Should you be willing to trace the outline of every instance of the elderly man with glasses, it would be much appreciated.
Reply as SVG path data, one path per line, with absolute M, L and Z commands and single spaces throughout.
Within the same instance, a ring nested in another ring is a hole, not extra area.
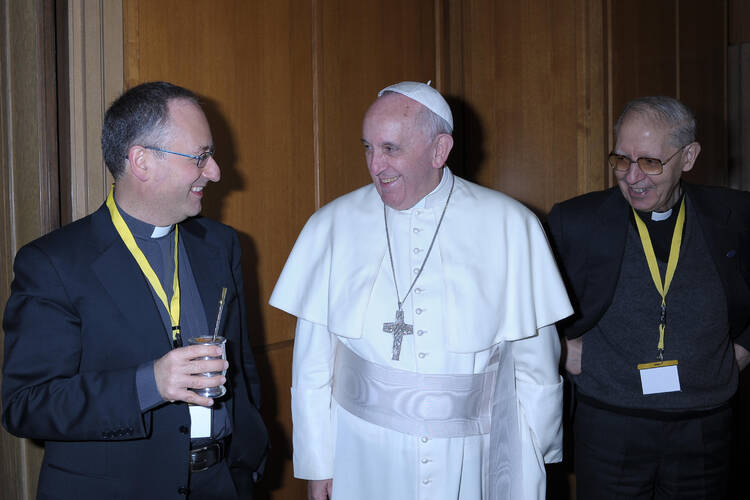
M 5 358 L 2 383 L 3 425 L 16 436 L 45 441 L 45 454 L 38 485 L 38 499 L 249 499 L 266 453 L 268 437 L 258 411 L 259 383 L 249 343 L 238 237 L 233 229 L 199 215 L 206 186 L 220 180 L 220 169 L 213 157 L 213 137 L 197 97 L 189 90 L 164 82 L 150 82 L 131 88 L 108 108 L 102 129 L 102 156 L 116 182 L 105 202 L 96 212 L 24 246 L 16 255 L 12 291 L 4 316 Z M 215 345 L 187 345 L 211 332 L 226 340 L 226 351 Z
M 552 237 L 577 313 L 558 325 L 566 338 L 566 366 L 576 394 L 574 430 L 578 499 L 725 498 L 728 494 L 733 412 L 730 402 L 737 390 L 739 373 L 750 357 L 750 193 L 689 184 L 680 177 L 693 168 L 702 146 L 695 140 L 695 117 L 684 104 L 670 97 L 645 97 L 628 102 L 615 127 L 616 145 L 608 160 L 619 186 L 600 192 L 590 193 L 554 206 L 548 218 Z

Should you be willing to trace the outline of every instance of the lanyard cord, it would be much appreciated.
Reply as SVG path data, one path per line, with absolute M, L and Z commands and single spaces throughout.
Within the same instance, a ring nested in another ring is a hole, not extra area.
M 666 297 L 673 278 L 679 258 L 685 218 L 685 199 L 683 198 L 673 233 L 664 284 L 662 282 L 651 240 L 646 226 L 637 213 L 633 210 L 634 216 L 652 279 L 658 292 L 662 298 L 660 319 L 659 320 L 659 340 L 657 348 L 657 356 L 660 361 L 663 361 L 664 344 L 666 321 Z
M 114 184 L 110 190 L 106 201 L 113 223 L 119 235 L 134 258 L 145 276 L 164 306 L 170 317 L 172 329 L 172 340 L 175 347 L 181 346 L 182 342 L 180 331 L 180 291 L 178 267 L 178 225 L 175 225 L 174 246 L 174 261 L 173 292 L 170 304 L 168 303 L 166 294 L 156 274 L 136 242 L 130 230 L 121 215 L 114 201 Z

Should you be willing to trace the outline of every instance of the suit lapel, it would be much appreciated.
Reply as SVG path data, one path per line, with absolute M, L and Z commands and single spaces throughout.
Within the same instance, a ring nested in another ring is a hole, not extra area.
M 586 264 L 590 271 L 587 276 L 591 283 L 586 284 L 585 288 L 600 297 L 594 301 L 603 305 L 609 302 L 613 296 L 622 262 L 629 221 L 629 212 L 627 204 L 618 188 L 613 188 L 600 207 L 593 207 L 599 213 L 595 227 L 589 228 L 591 232 L 589 247 L 589 260 Z
M 170 347 L 169 335 L 164 329 L 160 313 L 149 286 L 140 269 L 115 230 L 106 206 L 102 206 L 92 217 L 93 232 L 98 253 L 98 257 L 92 261 L 92 270 L 118 308 L 127 324 L 126 330 L 134 334 L 144 331 L 143 324 L 158 325 L 165 333 L 157 344 L 158 348 L 154 355 L 162 356 L 164 349 Z M 205 228 L 201 225 L 191 221 L 180 224 L 180 237 L 187 254 L 211 332 L 213 331 L 222 285 L 228 288 L 226 302 L 232 300 L 235 294 L 232 278 L 222 264 L 228 261 L 226 250 L 213 244 L 207 237 Z M 221 322 L 220 333 L 224 330 L 224 321 Z
M 230 301 L 234 295 L 234 286 L 222 263 L 229 261 L 224 255 L 225 250 L 213 244 L 207 237 L 205 227 L 191 221 L 180 224 L 181 231 L 180 236 L 189 259 L 191 267 L 204 309 L 210 332 L 213 333 L 218 310 L 218 304 L 221 294 L 221 287 L 228 287 L 226 302 Z M 224 330 L 225 322 L 222 318 L 219 331 L 221 335 Z
M 98 247 L 99 256 L 92 261 L 92 270 L 123 316 L 125 323 L 123 330 L 132 335 L 140 335 L 147 334 L 147 338 L 138 339 L 146 345 L 153 346 L 151 354 L 158 358 L 170 346 L 168 333 L 164 330 L 163 323 L 150 289 L 138 265 L 116 232 L 110 218 L 107 208 L 103 205 L 92 217 L 93 234 L 96 239 L 94 243 Z M 144 329 L 144 325 L 158 325 L 157 330 L 165 333 L 154 342 L 149 341 L 154 337 L 150 329 Z M 111 321 L 119 321 L 116 317 Z
M 694 207 L 694 211 L 698 216 L 698 224 L 709 248 L 712 259 L 725 286 L 729 279 L 727 260 L 728 254 L 733 250 L 737 251 L 738 242 L 736 232 L 728 228 L 732 214 L 731 209 L 714 199 L 709 200 L 703 194 L 698 187 L 683 183 L 686 193 Z

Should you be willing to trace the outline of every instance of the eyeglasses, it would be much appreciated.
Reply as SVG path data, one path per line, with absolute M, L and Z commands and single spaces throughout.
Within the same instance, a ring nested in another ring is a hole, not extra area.
M 214 154 L 214 149 L 213 147 L 199 155 L 193 155 L 176 152 L 163 149 L 151 146 L 144 146 L 145 150 L 146 149 L 157 151 L 164 153 L 172 154 L 181 156 L 189 158 L 196 160 L 196 166 L 199 168 L 203 168 L 210 157 L 211 158 Z
M 642 172 L 648 175 L 658 175 L 662 173 L 665 165 L 669 163 L 672 159 L 686 147 L 687 145 L 680 148 L 665 161 L 655 158 L 641 157 L 634 160 L 625 155 L 617 154 L 613 152 L 609 154 L 608 159 L 610 165 L 614 170 L 622 172 L 628 172 L 632 163 L 636 163 Z

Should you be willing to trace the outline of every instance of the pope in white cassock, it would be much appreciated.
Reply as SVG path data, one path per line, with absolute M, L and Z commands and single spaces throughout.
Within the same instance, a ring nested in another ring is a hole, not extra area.
M 562 460 L 562 382 L 558 372 L 560 348 L 554 323 L 573 312 L 540 223 L 530 211 L 512 198 L 454 176 L 445 163 L 453 144 L 451 108 L 436 90 L 422 83 L 404 82 L 383 89 L 364 116 L 362 141 L 373 183 L 340 197 L 314 213 L 301 232 L 272 295 L 270 304 L 298 317 L 293 358 L 292 394 L 294 475 L 307 480 L 310 499 L 363 500 L 543 499 L 545 495 L 545 464 Z

